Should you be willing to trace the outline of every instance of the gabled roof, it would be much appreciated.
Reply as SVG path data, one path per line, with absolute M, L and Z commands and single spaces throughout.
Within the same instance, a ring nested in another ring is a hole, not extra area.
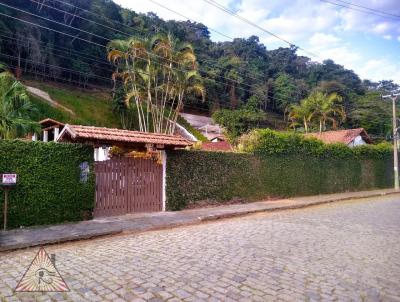
M 347 145 L 351 143 L 357 136 L 361 136 L 366 143 L 372 143 L 371 139 L 363 128 L 358 128 L 354 129 L 350 129 L 333 131 L 327 131 L 320 133 L 309 133 L 304 135 L 307 137 L 314 137 L 321 140 L 325 143 L 329 144 L 334 143 L 343 143 Z
M 67 124 L 62 131 L 56 141 L 77 142 L 99 144 L 131 145 L 144 144 L 162 145 L 168 147 L 184 147 L 192 145 L 192 143 L 180 136 L 155 133 L 141 132 L 121 129 L 76 125 L 69 125 Z
M 217 142 L 214 142 L 202 143 L 201 148 L 202 150 L 209 151 L 232 151 L 232 147 L 230 143 L 226 141 L 221 141 Z
M 43 127 L 49 127 L 57 125 L 58 126 L 64 126 L 65 124 L 63 123 L 50 118 L 45 118 L 47 119 L 44 119 L 40 121 L 39 120 L 39 124 Z

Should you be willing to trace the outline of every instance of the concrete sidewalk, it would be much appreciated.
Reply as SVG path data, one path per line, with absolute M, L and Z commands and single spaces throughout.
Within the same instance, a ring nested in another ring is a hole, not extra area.
M 400 194 L 391 189 L 379 190 L 333 194 L 293 198 L 270 201 L 263 201 L 244 204 L 239 204 L 205 208 L 172 212 L 163 212 L 140 214 L 129 214 L 121 216 L 110 217 L 80 222 L 41 227 L 36 227 L 6 231 L 0 231 L 0 251 L 4 251 L 25 248 L 34 246 L 86 239 L 125 232 L 140 232 L 173 227 L 238 216 L 254 213 L 299 208 L 343 200 L 380 196 L 390 194 Z

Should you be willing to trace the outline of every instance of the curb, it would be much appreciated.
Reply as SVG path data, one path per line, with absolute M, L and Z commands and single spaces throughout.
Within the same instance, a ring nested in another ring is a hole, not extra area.
M 388 192 L 386 193 L 378 193 L 359 196 L 350 197 L 344 197 L 313 202 L 311 203 L 307 203 L 284 206 L 272 208 L 257 209 L 253 210 L 238 212 L 234 212 L 215 215 L 211 215 L 204 217 L 199 217 L 199 220 L 202 222 L 214 221 L 224 219 L 244 216 L 252 214 L 267 212 L 272 212 L 286 210 L 292 210 L 310 207 L 325 204 L 342 201 L 355 199 L 359 199 L 376 197 L 389 195 L 400 194 L 400 192 Z
M 28 248 L 45 245 L 49 245 L 62 243 L 74 241 L 85 240 L 107 236 L 115 235 L 123 232 L 122 228 L 121 230 L 106 231 L 102 232 L 95 233 L 91 233 L 80 235 L 71 235 L 56 239 L 52 240 L 43 240 L 37 241 L 33 243 L 25 243 L 19 244 L 19 243 L 8 245 L 4 247 L 0 247 L 0 252 L 3 252 L 16 250 Z

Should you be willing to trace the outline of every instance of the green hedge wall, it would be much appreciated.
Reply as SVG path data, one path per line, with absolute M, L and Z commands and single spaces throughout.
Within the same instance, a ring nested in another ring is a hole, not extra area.
M 254 200 L 271 196 L 285 197 L 290 196 L 302 196 L 319 194 L 384 188 L 392 186 L 393 176 L 391 167 L 392 163 L 392 158 L 388 152 L 380 152 L 374 154 L 375 150 L 368 151 L 364 149 L 352 151 L 345 155 L 335 156 L 334 152 L 329 156 L 307 156 L 284 154 L 256 155 L 245 153 L 235 153 L 192 151 L 169 152 L 167 156 L 167 208 L 171 210 L 178 210 L 184 208 L 191 203 L 203 200 L 226 201 L 235 198 Z
M 94 204 L 94 180 L 93 173 L 89 174 L 88 182 L 80 183 L 80 171 L 79 164 L 85 161 L 89 163 L 92 173 L 93 151 L 91 147 L 75 144 L 64 144 L 36 142 L 29 142 L 17 140 L 0 140 L 0 173 L 18 173 L 17 187 L 10 191 L 8 215 L 8 228 L 16 228 L 22 226 L 41 225 L 83 220 L 90 217 Z M 0 191 L 0 216 L 2 220 L 3 214 L 4 194 Z

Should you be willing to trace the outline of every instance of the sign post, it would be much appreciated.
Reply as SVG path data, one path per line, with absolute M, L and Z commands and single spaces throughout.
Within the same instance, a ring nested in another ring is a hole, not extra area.
M 8 202 L 8 196 L 9 190 L 15 186 L 17 182 L 17 174 L 2 174 L 1 181 L 1 187 L 3 188 L 4 192 L 4 232 L 7 228 L 7 220 Z

